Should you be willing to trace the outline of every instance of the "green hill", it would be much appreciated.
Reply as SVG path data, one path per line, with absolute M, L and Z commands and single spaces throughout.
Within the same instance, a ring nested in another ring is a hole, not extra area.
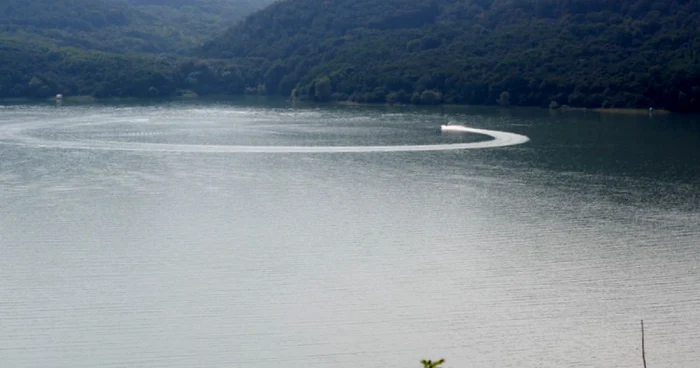
M 0 5 L 0 98 L 26 97 L 43 98 L 60 93 L 68 96 L 87 95 L 98 97 L 148 97 L 177 95 L 181 89 L 204 93 L 243 93 L 247 84 L 256 84 L 258 71 L 256 65 L 238 62 L 245 70 L 223 62 L 203 62 L 182 55 L 222 30 L 263 5 L 266 1 L 236 0 L 69 0 L 52 2 L 44 0 L 9 0 Z
M 97 97 L 109 97 L 126 96 L 145 97 L 171 94 L 175 91 L 177 80 L 170 62 L 151 57 L 129 56 L 122 56 L 96 51 L 86 51 L 67 48 L 56 48 L 16 41 L 0 39 L 0 98 L 17 97 L 33 97 L 44 98 L 60 93 L 68 95 L 89 95 Z
M 243 94 L 248 86 L 255 86 L 265 65 L 264 61 L 257 59 L 241 60 L 234 64 L 228 61 L 212 60 L 206 61 L 180 56 L 130 55 L 118 55 L 99 51 L 83 50 L 65 47 L 57 47 L 0 38 L 0 98 L 46 98 L 60 93 L 69 96 L 91 96 L 99 98 L 124 97 L 170 97 L 194 92 L 198 94 Z
M 187 89 L 198 93 L 268 93 L 318 101 L 347 100 L 358 102 L 434 104 L 438 103 L 543 106 L 666 108 L 673 111 L 700 111 L 700 0 L 289 0 L 276 2 L 236 23 L 241 16 L 266 4 L 249 0 L 68 0 L 57 2 L 42 0 L 7 0 L 0 8 L 0 97 L 41 97 L 56 93 L 101 96 L 170 96 Z M 202 41 L 234 22 L 231 28 L 202 45 Z M 163 57 L 162 53 L 181 55 Z
M 352 0 L 289 0 L 275 3 L 252 16 L 201 48 L 202 56 L 220 58 L 261 57 L 269 62 L 260 80 L 269 93 L 294 94 L 298 97 L 317 100 L 346 99 L 363 102 L 448 103 L 547 106 L 569 105 L 581 107 L 653 107 L 684 111 L 700 111 L 700 0 Z
M 58 1 L 36 0 L 7 0 L 0 7 L 0 37 L 87 49 L 119 53 L 183 53 L 220 33 L 252 12 L 264 6 L 265 1 L 237 0 L 178 0 L 171 1 L 147 0 L 66 0 Z
M 190 46 L 199 46 L 207 39 L 214 38 L 252 13 L 263 8 L 274 0 L 125 0 L 136 9 L 157 19 L 173 27 L 182 35 L 182 39 L 191 40 Z

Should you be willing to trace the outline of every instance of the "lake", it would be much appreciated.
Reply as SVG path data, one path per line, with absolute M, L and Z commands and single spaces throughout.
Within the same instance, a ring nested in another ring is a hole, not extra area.
M 416 107 L 293 105 L 283 101 L 251 100 L 0 106 L 0 362 L 7 368 L 154 367 L 420 367 L 420 359 L 447 358 L 446 367 L 642 367 L 640 320 L 645 319 L 646 360 L 650 367 L 697 367 L 700 355 L 700 117 L 679 115 L 632 115 L 477 107 L 420 108 Z M 439 131 L 446 122 L 484 130 L 486 134 Z

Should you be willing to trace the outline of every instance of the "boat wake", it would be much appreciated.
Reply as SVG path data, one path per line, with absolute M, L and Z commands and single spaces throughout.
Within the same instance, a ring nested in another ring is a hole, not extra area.
M 356 153 L 389 152 L 438 151 L 495 148 L 524 144 L 530 139 L 523 135 L 501 131 L 472 128 L 460 125 L 453 125 L 443 126 L 443 131 L 450 131 L 479 134 L 489 136 L 494 139 L 479 142 L 412 145 L 347 146 L 309 146 L 225 145 L 181 144 L 115 141 L 92 139 L 56 140 L 43 138 L 30 134 L 32 130 L 54 126 L 53 125 L 38 123 L 20 123 L 0 126 L 0 143 L 45 148 L 85 150 L 134 151 L 190 153 Z

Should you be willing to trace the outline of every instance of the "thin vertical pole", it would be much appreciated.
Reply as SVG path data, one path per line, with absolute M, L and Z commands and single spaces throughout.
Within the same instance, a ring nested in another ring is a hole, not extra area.
M 644 368 L 647 368 L 646 360 L 645 355 L 645 349 L 644 330 L 644 324 L 642 319 L 641 322 L 641 327 L 642 345 L 642 354 L 643 364 Z

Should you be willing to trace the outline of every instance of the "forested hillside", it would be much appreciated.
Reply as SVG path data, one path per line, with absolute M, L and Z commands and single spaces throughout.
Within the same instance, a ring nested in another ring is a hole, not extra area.
M 253 15 L 218 39 L 202 47 L 203 56 L 221 58 L 261 57 L 270 64 L 261 80 L 268 93 L 290 94 L 316 100 L 343 99 L 365 102 L 500 104 L 505 105 L 605 107 L 659 107 L 683 111 L 700 111 L 700 0 L 298 0 L 290 0 L 277 3 Z
M 156 18 L 166 24 L 173 25 L 182 36 L 182 38 L 191 40 L 197 47 L 204 41 L 219 35 L 227 28 L 233 26 L 250 14 L 265 7 L 273 2 L 273 0 L 124 0 L 140 11 Z
M 254 11 L 264 6 L 268 0 L 255 1 L 249 0 L 175 0 L 171 1 L 153 0 L 5 0 L 0 6 L 0 37 L 22 41 L 43 42 L 49 45 L 58 45 L 120 53 L 183 53 L 220 33 Z
M 0 7 L 0 97 L 40 97 L 58 93 L 100 96 L 169 96 L 180 93 L 253 93 L 276 94 L 317 101 L 348 100 L 355 102 L 437 104 L 441 103 L 543 106 L 663 108 L 678 111 L 700 111 L 700 0 L 289 0 L 283 1 L 217 0 L 6 0 Z M 202 42 L 227 24 L 237 24 L 202 46 Z M 266 2 L 273 4 L 236 23 L 240 16 L 263 6 Z
M 247 85 L 256 85 L 260 72 L 258 64 L 237 61 L 235 67 L 232 62 L 203 62 L 185 55 L 204 40 L 222 32 L 228 25 L 233 24 L 271 0 L 66 0 L 58 1 L 36 0 L 7 0 L 0 4 L 0 98 L 26 97 L 43 98 L 60 93 L 68 96 L 83 95 L 98 97 L 151 97 L 198 93 L 243 93 Z
M 71 48 L 60 48 L 10 40 L 0 39 L 0 98 L 30 97 L 35 98 L 47 98 L 59 93 L 69 96 L 91 96 L 99 98 L 122 97 L 167 97 L 182 94 L 243 94 L 248 86 L 255 85 L 265 65 L 261 60 L 250 59 L 233 64 L 225 61 L 203 61 L 193 58 L 169 56 L 137 55 L 118 55 L 97 51 L 90 51 Z
M 175 79 L 172 74 L 172 67 L 165 61 L 158 62 L 153 58 L 115 55 L 101 52 L 51 48 L 37 44 L 0 40 L 0 97 L 48 97 L 58 93 L 70 95 L 91 95 L 96 97 L 119 96 L 136 96 L 140 97 L 155 96 L 165 93 L 172 93 L 175 89 Z

